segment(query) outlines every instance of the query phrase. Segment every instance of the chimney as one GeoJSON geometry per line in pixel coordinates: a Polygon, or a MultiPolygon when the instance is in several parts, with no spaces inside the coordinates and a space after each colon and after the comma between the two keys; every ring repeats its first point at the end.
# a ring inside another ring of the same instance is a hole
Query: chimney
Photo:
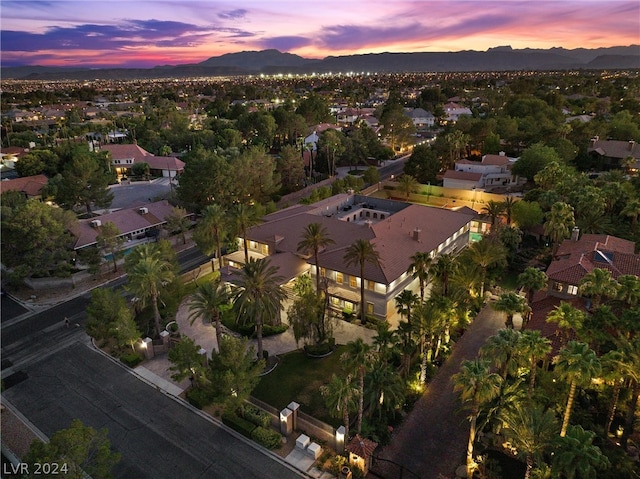
{"type": "Polygon", "coordinates": [[[579,240],[580,232],[580,230],[577,226],[573,228],[571,235],[571,241],[576,242],[579,240]]]}
{"type": "Polygon", "coordinates": [[[419,228],[415,228],[413,231],[412,236],[413,240],[420,242],[420,235],[421,231],[419,228]]]}
{"type": "Polygon", "coordinates": [[[634,140],[630,140],[628,143],[629,148],[628,146],[629,151],[633,151],[633,150],[635,146],[635,142],[634,140]]]}

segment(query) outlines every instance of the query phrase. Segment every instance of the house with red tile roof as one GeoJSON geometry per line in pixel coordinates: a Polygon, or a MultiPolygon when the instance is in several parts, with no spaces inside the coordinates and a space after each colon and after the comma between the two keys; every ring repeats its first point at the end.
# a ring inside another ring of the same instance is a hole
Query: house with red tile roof
{"type": "Polygon", "coordinates": [[[166,200],[150,203],[140,207],[123,209],[89,219],[82,219],[70,230],[76,239],[73,250],[78,250],[96,245],[98,236],[101,231],[101,227],[108,222],[113,223],[122,234],[118,235],[128,241],[143,238],[153,230],[158,231],[167,222],[167,218],[171,213],[173,208],[166,200]]]}
{"type": "MultiPolygon", "coordinates": [[[[468,245],[473,222],[477,220],[477,213],[469,208],[453,210],[418,205],[397,201],[350,194],[340,194],[311,205],[298,205],[264,216],[262,224],[249,229],[247,233],[249,255],[259,258],[268,256],[272,261],[284,265],[278,273],[288,281],[303,273],[310,273],[315,283],[315,276],[318,272],[312,255],[305,255],[297,251],[297,245],[302,240],[304,228],[311,223],[321,223],[334,243],[321,250],[319,257],[319,274],[326,278],[331,306],[337,310],[358,310],[360,306],[360,272],[358,266],[345,264],[344,255],[348,247],[360,238],[371,242],[380,255],[380,265],[365,264],[364,278],[367,295],[367,313],[382,319],[388,319],[396,314],[395,297],[404,289],[418,290],[418,282],[408,272],[412,256],[418,252],[427,252],[433,257],[446,253],[457,252],[468,245]]],[[[226,257],[227,265],[240,268],[244,261],[244,251],[237,251],[226,257]]],[[[241,250],[244,242],[237,238],[241,250]]]]}
{"type": "MultiPolygon", "coordinates": [[[[563,339],[555,323],[547,323],[546,319],[549,314],[564,301],[581,310],[587,312],[589,305],[589,301],[579,295],[579,284],[581,279],[596,268],[600,268],[610,271],[613,279],[617,279],[620,275],[633,275],[640,276],[640,255],[635,254],[635,243],[630,241],[604,234],[585,234],[580,237],[578,229],[574,229],[572,237],[566,240],[560,245],[556,257],[547,268],[548,284],[547,290],[539,292],[535,295],[531,305],[532,311],[530,320],[527,324],[526,329],[540,330],[542,335],[552,341],[553,352],[557,352],[563,345],[563,339]]],[[[570,337],[576,337],[572,332],[570,337]]]]}
{"type": "Polygon", "coordinates": [[[0,181],[0,191],[3,193],[9,191],[18,191],[24,194],[28,198],[40,198],[42,190],[48,183],[48,178],[44,175],[39,175],[23,177],[7,180],[0,181]]]}
{"type": "Polygon", "coordinates": [[[173,157],[156,156],[145,150],[136,144],[120,144],[114,143],[102,145],[100,148],[110,153],[112,164],[118,177],[130,175],[134,163],[148,163],[152,176],[160,176],[172,178],[182,173],[184,169],[185,163],[177,158],[173,157]]]}

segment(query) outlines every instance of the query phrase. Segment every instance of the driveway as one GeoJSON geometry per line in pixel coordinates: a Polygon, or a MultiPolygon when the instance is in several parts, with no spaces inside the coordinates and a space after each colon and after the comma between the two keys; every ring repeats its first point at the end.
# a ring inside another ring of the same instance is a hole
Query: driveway
{"type": "MultiPolygon", "coordinates": [[[[437,479],[441,473],[444,477],[452,477],[457,467],[465,462],[469,428],[466,410],[461,409],[458,394],[453,391],[452,375],[458,372],[462,361],[476,358],[479,350],[486,340],[504,326],[504,317],[487,304],[455,346],[451,355],[429,384],[426,391],[399,427],[394,430],[391,443],[378,453],[379,457],[396,462],[416,474],[422,479],[437,479]]],[[[390,478],[398,477],[398,469],[386,464],[385,477],[390,478]]],[[[410,474],[404,475],[408,478],[416,477],[410,474]]]]}

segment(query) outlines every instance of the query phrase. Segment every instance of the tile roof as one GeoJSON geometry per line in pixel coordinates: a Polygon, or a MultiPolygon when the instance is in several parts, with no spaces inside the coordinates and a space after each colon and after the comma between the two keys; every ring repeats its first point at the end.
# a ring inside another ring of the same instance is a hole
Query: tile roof
{"type": "Polygon", "coordinates": [[[91,226],[92,220],[99,220],[103,225],[108,222],[112,222],[120,231],[122,235],[129,234],[135,231],[142,230],[161,225],[166,222],[166,218],[171,212],[173,207],[166,200],[145,204],[149,212],[145,214],[141,214],[138,207],[119,210],[114,212],[90,219],[80,220],[71,230],[76,238],[74,249],[79,249],[96,243],[96,239],[100,232],[99,229],[91,226]]]}
{"type": "Polygon", "coordinates": [[[18,178],[0,181],[0,191],[4,192],[9,191],[19,191],[24,193],[30,197],[35,197],[40,195],[43,187],[47,185],[49,179],[43,174],[18,178]]]}
{"type": "Polygon", "coordinates": [[[141,162],[145,162],[149,165],[151,169],[178,171],[182,171],[185,166],[184,162],[174,157],[155,156],[136,144],[106,144],[101,147],[104,151],[109,151],[113,160],[133,159],[134,163],[141,162]]]}
{"type": "Polygon", "coordinates": [[[356,434],[346,447],[346,450],[362,458],[367,459],[372,456],[373,453],[379,444],[366,438],[361,437],[359,434],[356,434]]]}
{"type": "MultiPolygon", "coordinates": [[[[549,295],[545,291],[538,295],[537,294],[532,305],[532,313],[531,318],[524,329],[527,330],[537,330],[541,332],[541,335],[551,341],[552,349],[550,356],[555,356],[565,343],[565,339],[561,331],[558,327],[557,323],[545,321],[549,314],[564,301],[576,308],[583,311],[587,312],[584,299],[580,298],[564,299],[549,295]]],[[[575,331],[571,330],[568,336],[570,340],[576,338],[575,331]]]]}
{"type": "MultiPolygon", "coordinates": [[[[353,276],[360,276],[359,265],[345,266],[344,255],[348,247],[359,239],[369,240],[380,254],[380,265],[365,264],[364,275],[366,279],[385,284],[389,284],[406,272],[411,262],[410,257],[418,251],[429,252],[435,250],[451,236],[471,221],[477,214],[467,207],[456,211],[419,205],[413,205],[394,201],[389,204],[401,210],[370,226],[339,220],[335,218],[321,215],[327,203],[318,202],[310,210],[308,206],[294,207],[264,217],[264,223],[250,229],[247,233],[247,238],[260,243],[275,245],[276,251],[297,253],[297,245],[302,240],[303,230],[309,223],[319,223],[325,227],[330,238],[335,242],[320,253],[320,265],[329,269],[340,271],[353,276]],[[419,229],[418,239],[414,239],[413,234],[415,229],[419,229]]],[[[333,208],[337,204],[335,198],[348,198],[348,194],[334,197],[333,208]]],[[[314,259],[309,257],[308,262],[313,264],[314,259]]]]}
{"type": "Polygon", "coordinates": [[[482,158],[482,165],[505,165],[511,163],[508,157],[504,155],[488,154],[482,158]]]}
{"type": "Polygon", "coordinates": [[[598,140],[596,141],[592,141],[587,151],[588,152],[594,151],[601,155],[613,158],[617,158],[621,159],[630,156],[640,160],[640,144],[633,141],[605,140],[598,140]]]}

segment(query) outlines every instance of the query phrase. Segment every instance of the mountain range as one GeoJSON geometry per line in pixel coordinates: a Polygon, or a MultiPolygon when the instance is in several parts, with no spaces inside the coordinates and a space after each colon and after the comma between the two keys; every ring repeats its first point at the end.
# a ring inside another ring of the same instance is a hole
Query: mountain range
{"type": "Polygon", "coordinates": [[[274,49],[259,51],[246,51],[213,57],[196,64],[168,65],[147,69],[119,68],[91,69],[87,68],[26,66],[2,68],[1,74],[4,79],[59,80],[127,79],[176,78],[207,76],[226,76],[289,73],[293,74],[366,72],[377,73],[412,72],[536,71],[566,70],[640,69],[640,45],[590,49],[566,49],[562,48],[540,49],[513,49],[509,46],[502,46],[483,51],[388,53],[329,56],[322,59],[307,59],[291,53],[284,53],[274,49]]]}

